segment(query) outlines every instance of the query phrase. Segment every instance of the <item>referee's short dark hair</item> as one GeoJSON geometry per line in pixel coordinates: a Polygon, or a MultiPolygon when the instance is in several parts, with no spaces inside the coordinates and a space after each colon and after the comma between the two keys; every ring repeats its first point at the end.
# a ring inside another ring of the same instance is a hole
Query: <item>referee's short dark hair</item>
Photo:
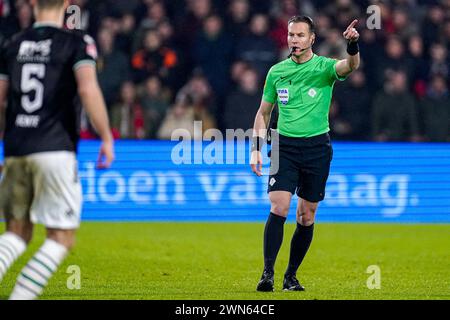
{"type": "Polygon", "coordinates": [[[302,22],[308,24],[309,28],[311,33],[315,33],[315,25],[311,17],[304,15],[298,15],[291,17],[288,22],[288,26],[292,23],[298,23],[302,22]]]}
{"type": "Polygon", "coordinates": [[[37,4],[40,9],[46,9],[59,8],[63,6],[64,4],[64,0],[37,0],[37,4]]]}

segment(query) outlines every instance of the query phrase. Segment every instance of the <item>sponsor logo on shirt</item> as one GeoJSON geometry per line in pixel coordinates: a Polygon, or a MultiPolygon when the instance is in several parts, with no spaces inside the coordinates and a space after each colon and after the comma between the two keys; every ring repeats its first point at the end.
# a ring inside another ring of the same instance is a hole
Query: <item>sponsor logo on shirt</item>
{"type": "Polygon", "coordinates": [[[39,42],[33,41],[25,41],[21,42],[18,55],[17,57],[17,61],[22,62],[48,62],[51,51],[52,39],[40,41],[39,42]]]}

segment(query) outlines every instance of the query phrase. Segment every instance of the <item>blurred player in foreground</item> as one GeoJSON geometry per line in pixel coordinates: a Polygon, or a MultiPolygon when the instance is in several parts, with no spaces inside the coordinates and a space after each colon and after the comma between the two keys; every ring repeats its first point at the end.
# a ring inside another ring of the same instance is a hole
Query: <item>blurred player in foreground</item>
{"type": "Polygon", "coordinates": [[[80,111],[74,102],[77,92],[92,123],[102,140],[98,163],[99,168],[109,167],[114,158],[113,142],[104,101],[97,81],[95,64],[97,53],[93,39],[89,35],[63,29],[65,9],[68,5],[68,0],[32,0],[36,22],[33,27],[16,35],[0,49],[0,109],[6,111],[4,139],[4,152],[5,160],[0,188],[0,212],[6,216],[6,232],[0,236],[0,281],[14,261],[22,255],[31,239],[35,222],[42,224],[47,228],[47,239],[23,269],[18,277],[10,299],[15,300],[35,299],[39,296],[74,244],[76,230],[79,226],[82,200],[81,186],[77,173],[78,124],[80,111]]]}

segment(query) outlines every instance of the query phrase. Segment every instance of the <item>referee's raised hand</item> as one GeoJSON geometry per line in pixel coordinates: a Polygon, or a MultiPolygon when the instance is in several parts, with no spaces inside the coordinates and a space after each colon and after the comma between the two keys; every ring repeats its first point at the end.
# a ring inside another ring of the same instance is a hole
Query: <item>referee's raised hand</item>
{"type": "Polygon", "coordinates": [[[357,18],[356,20],[355,18],[343,33],[344,38],[349,41],[351,42],[355,42],[358,41],[359,37],[359,34],[355,27],[358,22],[357,18]]]}

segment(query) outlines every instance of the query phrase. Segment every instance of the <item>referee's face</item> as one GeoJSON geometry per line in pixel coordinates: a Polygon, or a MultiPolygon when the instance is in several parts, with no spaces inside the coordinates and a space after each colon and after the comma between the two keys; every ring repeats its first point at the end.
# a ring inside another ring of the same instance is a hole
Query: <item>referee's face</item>
{"type": "Polygon", "coordinates": [[[312,46],[314,38],[314,34],[310,30],[308,24],[303,22],[299,22],[295,23],[290,23],[288,26],[288,36],[287,40],[289,49],[293,47],[297,47],[297,48],[293,55],[297,56],[307,51],[308,50],[301,51],[301,49],[306,49],[312,46]]]}

